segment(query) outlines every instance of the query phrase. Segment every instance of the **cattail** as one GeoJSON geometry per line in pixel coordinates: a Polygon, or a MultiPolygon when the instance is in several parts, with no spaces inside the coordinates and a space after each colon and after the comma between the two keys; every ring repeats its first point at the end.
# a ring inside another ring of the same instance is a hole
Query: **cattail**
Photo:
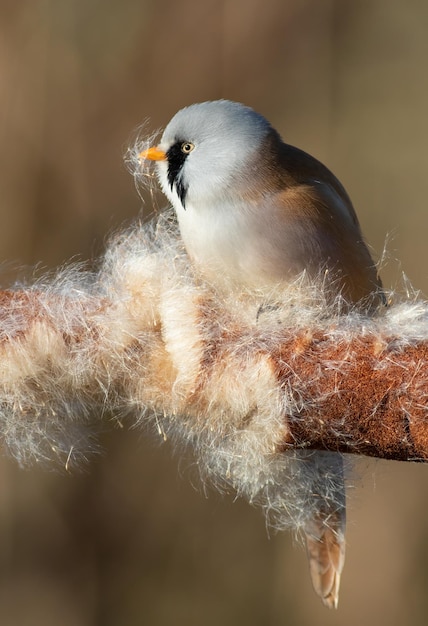
{"type": "MultiPolygon", "coordinates": [[[[149,224],[137,225],[112,240],[98,271],[92,274],[79,267],[64,268],[55,276],[25,288],[0,292],[0,430],[5,445],[20,464],[58,460],[67,467],[82,461],[96,446],[95,435],[103,417],[112,415],[157,429],[163,438],[172,438],[178,446],[192,446],[202,477],[222,488],[230,488],[264,508],[273,526],[299,529],[314,507],[304,483],[310,480],[301,450],[327,450],[405,460],[428,460],[428,304],[419,300],[393,304],[376,318],[341,310],[340,300],[333,306],[324,302],[321,290],[309,284],[304,276],[289,287],[273,293],[264,303],[253,293],[220,294],[190,267],[171,215],[167,211],[149,224]]],[[[325,475],[319,491],[328,495],[335,487],[325,475]]]]}

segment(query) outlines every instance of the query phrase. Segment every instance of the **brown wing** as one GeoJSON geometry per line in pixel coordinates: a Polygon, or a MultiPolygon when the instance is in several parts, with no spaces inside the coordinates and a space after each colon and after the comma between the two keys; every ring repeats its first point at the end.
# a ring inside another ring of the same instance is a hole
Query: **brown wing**
{"type": "MultiPolygon", "coordinates": [[[[346,299],[352,303],[362,303],[376,293],[375,303],[380,304],[383,300],[381,279],[364,239],[354,212],[349,210],[352,205],[345,204],[342,198],[338,197],[330,185],[315,181],[310,188],[301,188],[301,193],[307,195],[307,201],[313,210],[313,217],[318,233],[318,237],[321,242],[321,250],[329,255],[327,265],[346,299]]],[[[322,257],[311,259],[318,265],[323,263],[322,257]]]]}
{"type": "Polygon", "coordinates": [[[257,199],[271,226],[267,238],[275,249],[271,266],[289,274],[305,270],[312,276],[317,277],[324,272],[330,273],[330,279],[323,281],[333,298],[340,291],[350,303],[354,304],[370,297],[373,292],[378,292],[375,306],[382,302],[382,285],[374,262],[364,241],[353,205],[343,186],[330,170],[319,161],[303,151],[282,142],[278,135],[274,133],[267,138],[262,154],[262,167],[254,173],[255,183],[252,188],[260,188],[260,177],[263,177],[266,192],[265,199],[257,199]],[[275,220],[275,211],[281,214],[275,220]],[[279,251],[282,247],[282,259],[279,251]]]}
{"type": "Polygon", "coordinates": [[[266,216],[265,223],[258,225],[257,246],[252,244],[252,250],[260,253],[254,264],[254,271],[275,281],[279,282],[291,279],[304,271],[313,279],[321,282],[327,296],[332,300],[340,293],[351,305],[358,304],[363,308],[373,308],[381,303],[382,299],[381,293],[382,287],[375,264],[363,239],[359,228],[343,210],[339,200],[331,192],[329,188],[321,184],[310,186],[306,184],[287,188],[267,199],[261,207],[266,216]],[[368,307],[368,302],[372,299],[375,292],[374,302],[368,307]],[[283,214],[275,217],[275,212],[283,214]]]}

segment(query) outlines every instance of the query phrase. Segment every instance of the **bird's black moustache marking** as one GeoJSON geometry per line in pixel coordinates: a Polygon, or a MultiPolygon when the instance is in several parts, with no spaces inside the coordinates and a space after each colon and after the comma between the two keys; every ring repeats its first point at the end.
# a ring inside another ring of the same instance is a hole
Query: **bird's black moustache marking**
{"type": "Polygon", "coordinates": [[[182,150],[181,147],[185,140],[178,140],[171,146],[167,152],[168,170],[167,175],[169,184],[172,190],[174,185],[184,208],[185,208],[185,199],[187,194],[188,186],[183,183],[182,169],[187,156],[182,150]]]}

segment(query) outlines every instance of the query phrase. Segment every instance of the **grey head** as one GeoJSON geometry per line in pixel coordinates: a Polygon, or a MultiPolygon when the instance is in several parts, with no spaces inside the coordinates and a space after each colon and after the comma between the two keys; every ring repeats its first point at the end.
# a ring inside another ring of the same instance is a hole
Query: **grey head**
{"type": "Polygon", "coordinates": [[[203,203],[205,207],[220,201],[228,196],[231,188],[235,188],[237,179],[251,178],[249,169],[267,136],[276,133],[265,118],[250,108],[242,104],[226,100],[219,100],[194,104],[178,111],[168,124],[162,136],[159,148],[166,153],[167,159],[157,163],[159,180],[165,194],[176,208],[184,209],[187,203],[196,206],[203,203]]]}

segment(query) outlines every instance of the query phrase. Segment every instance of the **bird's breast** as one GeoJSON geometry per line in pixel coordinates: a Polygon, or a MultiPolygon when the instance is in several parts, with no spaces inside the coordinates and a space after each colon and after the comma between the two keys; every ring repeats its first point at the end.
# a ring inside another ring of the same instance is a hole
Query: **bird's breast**
{"type": "Polygon", "coordinates": [[[289,281],[305,268],[305,259],[299,257],[292,242],[300,237],[299,233],[276,223],[272,216],[262,214],[260,209],[254,210],[250,205],[226,203],[213,207],[195,207],[188,203],[185,208],[176,207],[177,216],[182,237],[187,251],[192,260],[209,280],[218,284],[231,284],[252,289],[272,289],[273,285],[289,281]]]}
{"type": "Polygon", "coordinates": [[[316,213],[291,211],[285,212],[278,203],[267,200],[260,203],[230,203],[196,206],[186,202],[186,210],[180,204],[176,209],[181,234],[189,256],[207,279],[218,287],[257,290],[269,295],[275,287],[285,287],[303,272],[323,289],[325,295],[334,300],[340,292],[351,303],[356,303],[380,289],[380,284],[374,264],[357,228],[347,220],[331,219],[315,219],[316,213]]]}

